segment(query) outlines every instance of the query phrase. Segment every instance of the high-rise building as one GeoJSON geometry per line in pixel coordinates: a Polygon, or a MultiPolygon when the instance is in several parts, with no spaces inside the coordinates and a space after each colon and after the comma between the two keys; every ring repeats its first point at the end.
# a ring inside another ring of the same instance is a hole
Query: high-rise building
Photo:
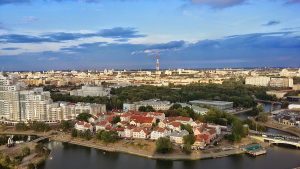
{"type": "Polygon", "coordinates": [[[16,82],[14,77],[10,76],[9,77],[5,76],[1,73],[0,74],[0,118],[3,119],[20,120],[20,116],[19,97],[19,91],[22,85],[14,83],[16,82]]]}
{"type": "Polygon", "coordinates": [[[43,88],[36,88],[32,90],[26,90],[20,91],[19,100],[20,98],[20,102],[21,120],[23,121],[27,120],[38,121],[47,121],[48,116],[48,112],[47,105],[51,104],[52,100],[50,96],[50,92],[46,91],[43,91],[43,88]]]}

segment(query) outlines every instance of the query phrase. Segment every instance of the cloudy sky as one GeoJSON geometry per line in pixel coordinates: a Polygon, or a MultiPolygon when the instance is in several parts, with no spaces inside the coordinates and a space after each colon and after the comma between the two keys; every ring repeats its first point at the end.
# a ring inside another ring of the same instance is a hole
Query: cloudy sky
{"type": "Polygon", "coordinates": [[[4,70],[38,70],[61,69],[101,69],[105,68],[126,69],[136,69],[155,68],[155,62],[154,55],[159,53],[161,58],[161,67],[165,69],[172,68],[258,67],[300,67],[300,0],[0,0],[0,68],[4,70]]]}

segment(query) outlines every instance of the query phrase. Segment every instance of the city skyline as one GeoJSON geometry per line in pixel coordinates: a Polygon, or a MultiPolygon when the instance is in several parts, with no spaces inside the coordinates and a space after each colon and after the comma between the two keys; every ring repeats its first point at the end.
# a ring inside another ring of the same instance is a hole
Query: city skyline
{"type": "Polygon", "coordinates": [[[258,2],[251,0],[214,0],[210,1],[204,0],[176,0],[172,1],[118,0],[111,1],[105,0],[71,0],[67,1],[47,0],[11,0],[0,2],[0,68],[7,71],[17,70],[86,69],[155,69],[155,59],[154,54],[160,53],[161,69],[174,68],[202,68],[241,67],[300,67],[300,38],[299,33],[300,19],[295,16],[300,7],[300,1],[294,0],[266,0],[258,2]],[[271,11],[279,11],[275,13],[271,11]]]}

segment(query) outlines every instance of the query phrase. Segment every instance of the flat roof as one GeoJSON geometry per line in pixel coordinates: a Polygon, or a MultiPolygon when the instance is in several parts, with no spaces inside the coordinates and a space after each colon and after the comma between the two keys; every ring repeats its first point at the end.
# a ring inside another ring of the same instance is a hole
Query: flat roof
{"type": "Polygon", "coordinates": [[[194,101],[190,101],[190,103],[199,104],[209,104],[220,105],[233,104],[233,102],[221,101],[207,100],[192,100],[194,101]]]}

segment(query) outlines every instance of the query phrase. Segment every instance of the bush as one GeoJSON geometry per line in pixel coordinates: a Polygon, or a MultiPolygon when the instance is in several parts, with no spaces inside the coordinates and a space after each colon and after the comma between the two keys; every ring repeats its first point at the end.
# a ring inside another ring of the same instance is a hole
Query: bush
{"type": "Polygon", "coordinates": [[[24,157],[29,155],[30,153],[30,148],[26,146],[27,147],[23,147],[22,150],[22,156],[24,157]]]}
{"type": "Polygon", "coordinates": [[[173,150],[173,146],[169,138],[164,137],[160,137],[156,142],[156,151],[160,153],[168,153],[172,151],[173,150]]]}

